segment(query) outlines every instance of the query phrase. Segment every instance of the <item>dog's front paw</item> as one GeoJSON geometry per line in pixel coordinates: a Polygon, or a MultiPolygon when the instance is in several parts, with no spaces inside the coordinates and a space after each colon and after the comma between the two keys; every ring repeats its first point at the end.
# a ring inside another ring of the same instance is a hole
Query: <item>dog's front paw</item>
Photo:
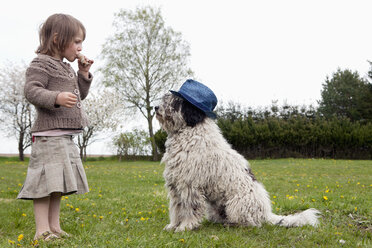
{"type": "Polygon", "coordinates": [[[175,229],[176,227],[176,226],[172,224],[168,224],[162,229],[166,231],[171,231],[175,229]]]}
{"type": "Polygon", "coordinates": [[[181,223],[175,230],[175,232],[182,232],[188,230],[193,230],[199,227],[199,224],[195,224],[191,223],[183,224],[181,223]]]}

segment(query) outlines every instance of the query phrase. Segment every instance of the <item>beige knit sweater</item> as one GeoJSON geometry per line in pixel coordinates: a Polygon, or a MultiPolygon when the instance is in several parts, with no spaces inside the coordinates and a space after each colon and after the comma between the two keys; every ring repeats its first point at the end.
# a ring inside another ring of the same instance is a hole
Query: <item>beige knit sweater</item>
{"type": "Polygon", "coordinates": [[[24,89],[25,96],[28,101],[34,105],[37,111],[37,118],[30,131],[35,132],[59,128],[66,129],[81,129],[88,125],[88,120],[82,106],[81,100],[85,99],[88,94],[93,77],[89,72],[89,78],[86,78],[78,72],[78,76],[69,64],[47,55],[39,54],[31,63],[26,72],[26,81],[24,89]],[[60,106],[55,104],[57,95],[61,92],[72,92],[78,96],[78,102],[71,108],[60,106]]]}

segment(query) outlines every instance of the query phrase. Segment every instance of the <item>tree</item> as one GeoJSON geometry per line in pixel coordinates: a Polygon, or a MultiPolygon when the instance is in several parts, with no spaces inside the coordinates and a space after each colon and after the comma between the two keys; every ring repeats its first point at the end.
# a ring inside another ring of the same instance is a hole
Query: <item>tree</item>
{"type": "Polygon", "coordinates": [[[372,120],[372,86],[368,81],[360,77],[358,73],[347,69],[345,70],[338,69],[333,75],[331,79],[327,77],[322,89],[321,94],[322,99],[319,102],[319,112],[327,118],[331,118],[332,116],[349,118],[352,121],[368,121],[372,120]]]}
{"type": "Polygon", "coordinates": [[[78,136],[78,140],[77,144],[80,150],[80,156],[85,162],[87,157],[86,150],[87,146],[98,140],[98,136],[104,132],[116,129],[120,119],[120,113],[122,113],[123,108],[118,103],[119,98],[115,92],[111,92],[107,90],[100,90],[101,93],[99,94],[91,92],[85,100],[84,103],[84,108],[89,120],[89,126],[85,127],[82,134],[78,136]]]}
{"type": "Polygon", "coordinates": [[[117,150],[117,154],[119,157],[119,161],[121,161],[123,156],[126,157],[129,155],[146,155],[148,150],[147,148],[150,144],[150,140],[148,136],[144,130],[133,129],[133,131],[131,132],[127,132],[119,134],[118,136],[114,138],[113,143],[117,150]]]}
{"type": "Polygon", "coordinates": [[[129,105],[126,107],[133,107],[138,110],[146,118],[148,126],[148,132],[151,140],[153,159],[158,160],[157,148],[154,138],[152,122],[155,114],[153,107],[154,103],[159,100],[166,91],[176,86],[193,73],[188,67],[188,59],[190,55],[189,46],[182,38],[180,33],[176,32],[171,27],[166,27],[160,11],[151,7],[145,7],[130,11],[122,10],[115,14],[115,20],[113,24],[116,31],[114,35],[109,37],[102,50],[102,56],[106,64],[100,69],[104,76],[104,84],[120,92],[122,99],[129,105]]]}
{"type": "Polygon", "coordinates": [[[18,65],[8,62],[0,70],[0,85],[1,89],[0,94],[0,112],[1,116],[0,121],[3,131],[10,137],[16,137],[18,144],[19,159],[24,162],[24,150],[31,145],[31,127],[34,113],[34,109],[24,96],[23,91],[25,80],[25,74],[27,67],[24,63],[18,65]]]}

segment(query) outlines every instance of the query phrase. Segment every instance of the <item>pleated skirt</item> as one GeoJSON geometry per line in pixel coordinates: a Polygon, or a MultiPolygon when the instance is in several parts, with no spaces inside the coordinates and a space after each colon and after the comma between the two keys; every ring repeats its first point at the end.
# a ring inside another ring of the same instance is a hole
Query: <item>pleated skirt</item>
{"type": "Polygon", "coordinates": [[[16,198],[28,200],[49,196],[52,192],[60,192],[64,195],[73,194],[73,193],[82,194],[90,191],[89,189],[85,172],[77,147],[73,141],[71,136],[62,136],[52,137],[36,136],[33,144],[26,178],[24,184],[16,198]]]}

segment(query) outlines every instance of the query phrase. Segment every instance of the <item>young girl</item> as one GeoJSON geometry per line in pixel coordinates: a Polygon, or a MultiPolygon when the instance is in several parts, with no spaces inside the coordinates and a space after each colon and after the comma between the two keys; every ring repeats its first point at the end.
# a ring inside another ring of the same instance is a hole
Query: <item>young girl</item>
{"type": "Polygon", "coordinates": [[[68,62],[62,62],[64,58],[71,62],[75,61],[80,54],[85,36],[85,29],[81,22],[71,16],[63,14],[53,14],[42,25],[39,32],[40,45],[37,51],[37,56],[31,63],[26,72],[26,81],[24,89],[25,96],[35,107],[37,111],[37,117],[31,129],[33,139],[31,155],[25,182],[17,198],[20,199],[33,200],[36,229],[34,239],[47,241],[68,236],[70,236],[61,229],[59,219],[61,196],[75,193],[82,194],[89,191],[86,175],[76,146],[72,140],[73,136],[81,132],[88,123],[81,101],[87,96],[92,80],[92,75],[89,70],[93,61],[83,57],[88,62],[83,64],[81,60],[78,61],[78,71],[77,75],[68,62]]]}

